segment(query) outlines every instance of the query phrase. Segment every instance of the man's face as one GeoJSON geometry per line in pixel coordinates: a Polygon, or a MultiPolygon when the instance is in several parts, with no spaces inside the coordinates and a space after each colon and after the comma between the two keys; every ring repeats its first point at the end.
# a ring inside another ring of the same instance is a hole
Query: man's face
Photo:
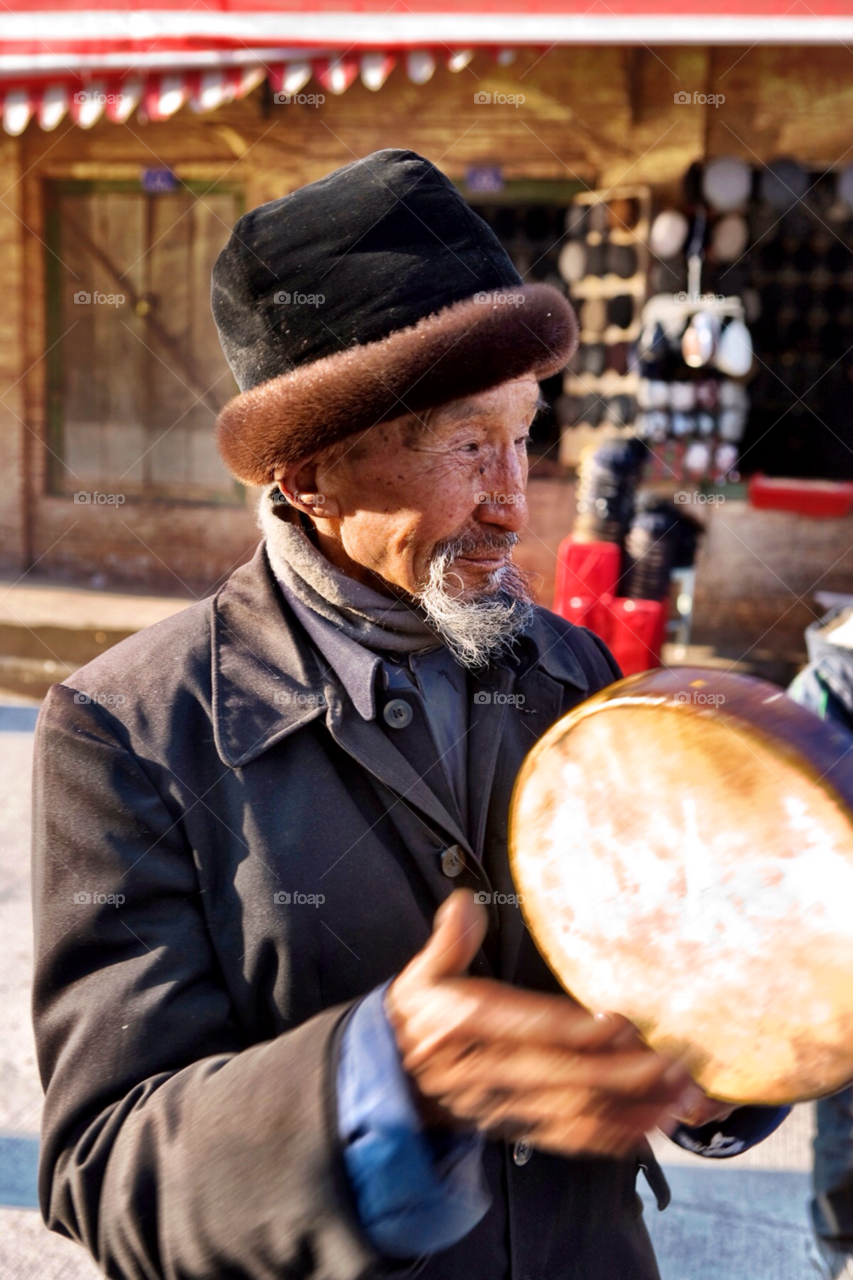
{"type": "Polygon", "coordinates": [[[539,402],[538,383],[531,377],[505,383],[481,394],[457,400],[421,416],[421,422],[405,417],[370,429],[344,442],[305,469],[295,468],[285,479],[285,487],[292,492],[315,492],[325,500],[311,508],[324,554],[346,572],[376,585],[373,575],[414,596],[428,579],[431,560],[449,543],[461,542],[452,559],[449,577],[453,592],[463,599],[481,597],[497,590],[500,571],[508,564],[516,534],[526,523],[527,439],[539,402]]]}

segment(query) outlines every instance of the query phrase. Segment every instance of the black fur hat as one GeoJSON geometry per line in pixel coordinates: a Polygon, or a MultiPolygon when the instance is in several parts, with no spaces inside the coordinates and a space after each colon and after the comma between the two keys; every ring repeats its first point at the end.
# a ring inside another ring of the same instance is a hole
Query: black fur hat
{"type": "Polygon", "coordinates": [[[571,307],[559,291],[545,284],[525,285],[490,227],[470,209],[449,179],[430,162],[412,151],[387,149],[372,154],[241,217],[213,269],[212,306],[222,346],[241,391],[219,414],[217,443],[228,468],[245,484],[267,484],[277,466],[288,465],[371,425],[484,390],[525,373],[544,378],[564,367],[577,343],[577,324],[571,307]]]}

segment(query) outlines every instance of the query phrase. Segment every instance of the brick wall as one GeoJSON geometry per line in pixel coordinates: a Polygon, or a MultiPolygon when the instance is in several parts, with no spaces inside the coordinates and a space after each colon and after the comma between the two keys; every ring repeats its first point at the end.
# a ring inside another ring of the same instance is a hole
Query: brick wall
{"type": "Polygon", "coordinates": [[[22,220],[21,141],[2,134],[0,138],[0,330],[0,458],[2,462],[2,482],[0,486],[0,572],[18,572],[29,561],[26,494],[27,472],[38,443],[27,430],[25,400],[24,318],[27,294],[24,266],[24,246],[25,230],[22,220]]]}
{"type": "MultiPolygon", "coordinates": [[[[708,147],[711,154],[737,150],[737,136],[747,139],[761,158],[791,150],[807,159],[845,152],[848,115],[837,106],[849,98],[849,54],[843,49],[761,49],[745,50],[661,49],[575,48],[522,51],[511,67],[499,68],[487,55],[478,55],[467,70],[454,75],[441,66],[427,86],[412,85],[399,66],[376,95],[356,81],[340,99],[329,95],[322,107],[274,107],[262,90],[209,116],[195,116],[187,107],[166,123],[141,125],[134,117],[123,127],[102,120],[89,131],[70,126],[45,134],[33,122],[20,140],[0,140],[0,280],[3,286],[0,355],[0,443],[5,471],[0,497],[0,557],[4,571],[21,572],[36,563],[39,572],[71,579],[149,586],[161,591],[206,590],[249,552],[256,538],[250,503],[245,509],[141,501],[116,509],[83,508],[48,492],[46,439],[44,182],[49,179],[138,179],[141,167],[167,166],[187,181],[239,183],[247,208],[282,194],[378,147],[411,147],[434,158],[452,177],[461,178],[469,164],[501,164],[507,178],[591,183],[652,182],[662,191],[677,188],[689,163],[708,147]],[[727,94],[726,112],[674,105],[672,83],[683,89],[727,94]],[[524,109],[474,104],[475,91],[523,92],[524,109]]],[[[542,580],[541,598],[550,598],[555,544],[570,525],[568,489],[539,484],[523,555],[542,580]]]]}

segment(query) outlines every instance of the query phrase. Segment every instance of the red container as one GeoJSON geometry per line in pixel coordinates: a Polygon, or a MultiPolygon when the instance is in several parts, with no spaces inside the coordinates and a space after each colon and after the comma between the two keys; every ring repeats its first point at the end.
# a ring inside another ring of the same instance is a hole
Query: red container
{"type": "Polygon", "coordinates": [[[749,503],[756,508],[782,510],[821,518],[842,517],[848,515],[853,507],[853,482],[839,482],[768,477],[758,473],[751,478],[748,485],[749,503]]]}
{"type": "Polygon", "coordinates": [[[560,612],[561,616],[574,624],[596,630],[596,626],[599,601],[591,596],[585,595],[583,596],[573,596],[563,602],[563,606],[560,612]]]}
{"type": "Polygon", "coordinates": [[[612,598],[598,599],[591,596],[574,596],[565,602],[561,616],[574,624],[588,628],[604,640],[608,640],[610,627],[608,605],[612,598]]]}
{"type": "Polygon", "coordinates": [[[602,603],[607,605],[608,635],[603,636],[625,676],[661,666],[660,657],[665,634],[667,611],[667,602],[639,599],[617,598],[602,603]]]}
{"type": "Polygon", "coordinates": [[[572,599],[590,597],[594,599],[616,595],[621,571],[621,549],[617,544],[606,542],[582,543],[569,536],[559,545],[555,587],[554,611],[563,616],[569,618],[567,610],[572,599]]]}

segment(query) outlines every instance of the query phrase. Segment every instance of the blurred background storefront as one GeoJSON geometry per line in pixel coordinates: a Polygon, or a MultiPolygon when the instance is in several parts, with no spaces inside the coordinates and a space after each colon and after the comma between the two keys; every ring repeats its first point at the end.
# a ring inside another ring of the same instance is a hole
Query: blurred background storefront
{"type": "MultiPolygon", "coordinates": [[[[622,0],[591,8],[548,0],[522,11],[501,0],[472,3],[269,8],[227,2],[216,8],[66,9],[58,14],[27,3],[0,15],[0,277],[2,281],[0,435],[6,475],[0,495],[0,567],[7,578],[187,598],[214,590],[256,543],[252,496],[232,482],[216,458],[214,416],[234,390],[208,309],[209,268],[239,214],[382,146],[410,147],[439,163],[507,245],[524,280],[547,280],[570,293],[581,315],[584,343],[572,367],[545,387],[551,407],[535,425],[530,527],[520,552],[545,604],[552,601],[559,543],[576,527],[577,468],[584,453],[606,440],[640,436],[648,453],[640,483],[660,501],[686,501],[702,535],[689,592],[689,627],[668,637],[749,669],[794,668],[818,591],[853,593],[853,491],[836,485],[853,479],[853,183],[843,175],[853,159],[853,4],[789,5],[778,0],[643,4],[622,0]],[[755,354],[748,372],[712,377],[732,403],[698,403],[695,392],[660,392],[660,383],[700,384],[702,372],[656,369],[647,300],[660,297],[693,300],[736,298],[755,354]],[[714,206],[707,176],[721,159],[738,161],[745,188],[714,206]],[[684,236],[667,239],[661,214],[682,217],[684,236]],[[755,476],[811,482],[793,495],[755,476]]],[[[107,644],[114,633],[92,629],[92,647],[107,644]]]]}

